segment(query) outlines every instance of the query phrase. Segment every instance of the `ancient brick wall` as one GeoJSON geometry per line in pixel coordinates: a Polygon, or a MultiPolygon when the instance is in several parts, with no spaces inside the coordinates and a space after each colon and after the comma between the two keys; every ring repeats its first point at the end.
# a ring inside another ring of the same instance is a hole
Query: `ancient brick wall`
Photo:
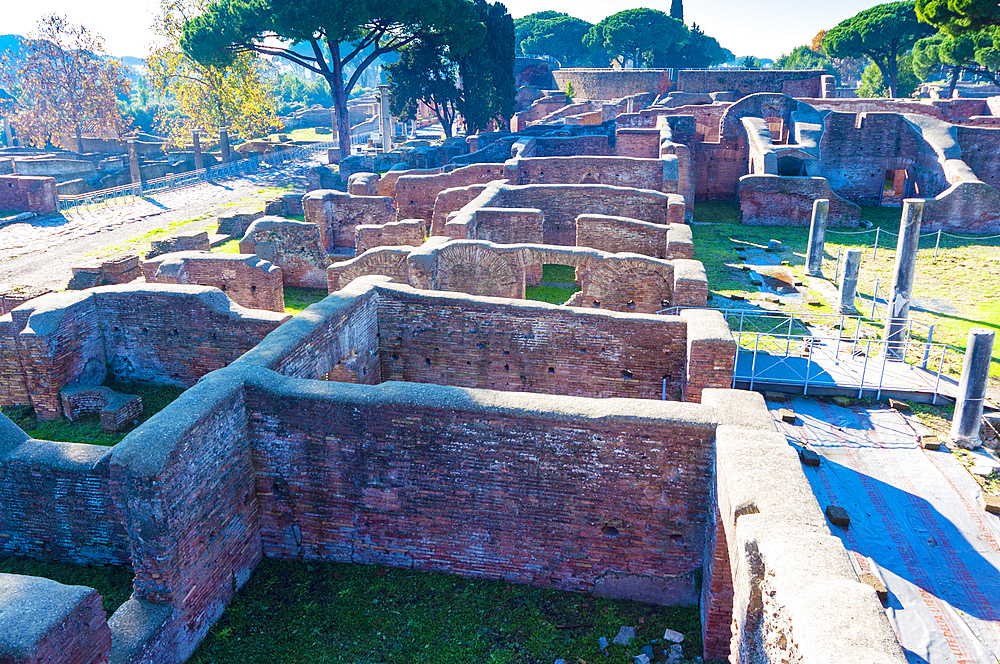
{"type": "Polygon", "coordinates": [[[120,513],[111,500],[109,473],[110,448],[83,444],[30,440],[0,413],[0,449],[4,450],[0,462],[0,494],[2,501],[0,512],[0,550],[5,554],[80,564],[103,564],[126,565],[129,561],[127,542],[120,513]]]}
{"type": "Polygon", "coordinates": [[[8,574],[0,574],[0,615],[5,616],[0,628],[0,658],[6,664],[105,664],[109,659],[112,640],[100,594],[94,588],[64,585],[51,580],[37,577],[8,574]]]}
{"type": "Polygon", "coordinates": [[[739,179],[739,197],[743,224],[755,225],[810,226],[813,204],[816,199],[824,198],[830,200],[828,226],[849,226],[856,227],[860,219],[861,208],[834,193],[825,178],[807,177],[790,177],[774,175],[746,175],[739,179]]]}
{"type": "Polygon", "coordinates": [[[938,230],[969,234],[994,234],[1000,232],[1000,191],[986,183],[975,181],[963,181],[957,183],[936,197],[925,201],[921,227],[922,232],[932,232],[938,230]]]}
{"type": "Polygon", "coordinates": [[[664,162],[659,159],[658,150],[653,158],[644,159],[629,157],[543,157],[521,158],[511,162],[504,176],[510,184],[601,184],[664,191],[664,162]]]}
{"type": "Polygon", "coordinates": [[[381,225],[360,225],[356,227],[355,254],[360,255],[372,247],[405,245],[416,246],[422,244],[426,237],[429,227],[429,221],[422,219],[407,219],[381,225]]]}
{"type": "Polygon", "coordinates": [[[735,91],[742,96],[764,92],[782,93],[799,97],[822,97],[821,77],[827,72],[823,70],[700,70],[678,70],[678,90],[684,92],[706,93],[724,91],[735,91]]]}
{"type": "Polygon", "coordinates": [[[179,252],[172,254],[166,254],[142,263],[142,271],[147,283],[193,284],[219,288],[232,300],[248,308],[284,312],[283,282],[281,268],[252,254],[221,254],[190,252],[179,252]]]}
{"type": "Polygon", "coordinates": [[[665,223],[669,196],[659,192],[606,185],[527,185],[514,187],[507,186],[501,189],[502,207],[538,208],[542,211],[544,222],[543,244],[573,246],[576,242],[576,217],[581,214],[600,214],[629,217],[656,223],[665,223]]]}
{"type": "Polygon", "coordinates": [[[618,128],[616,132],[616,154],[622,156],[650,159],[659,157],[660,131],[655,128],[618,128]]]}
{"type": "Polygon", "coordinates": [[[562,68],[552,72],[559,90],[566,90],[568,85],[572,85],[574,99],[612,100],[641,93],[653,93],[657,95],[664,95],[676,86],[673,78],[676,74],[676,70],[666,69],[610,69],[588,68],[562,68]]]}
{"type": "Polygon", "coordinates": [[[617,216],[589,214],[582,214],[576,218],[576,245],[613,253],[628,252],[659,258],[667,258],[667,235],[670,225],[654,223],[617,216]]]}
{"type": "Polygon", "coordinates": [[[321,287],[325,280],[325,268],[331,261],[326,251],[320,228],[314,223],[297,221],[275,217],[262,217],[252,223],[239,243],[240,254],[255,254],[262,259],[280,267],[284,286],[321,287]]]}
{"type": "Polygon", "coordinates": [[[396,182],[395,199],[399,219],[417,218],[431,220],[438,194],[445,190],[477,184],[483,184],[503,177],[503,164],[473,164],[448,172],[429,175],[407,174],[398,178],[396,182]]]}
{"type": "Polygon", "coordinates": [[[957,141],[961,151],[961,156],[979,179],[994,187],[1000,187],[1000,129],[988,129],[968,127],[957,127],[957,141]]]}
{"type": "Polygon", "coordinates": [[[140,284],[94,288],[87,291],[59,293],[37,298],[11,312],[14,324],[1,328],[13,336],[3,343],[5,348],[14,347],[18,357],[14,367],[22,371],[32,407],[40,419],[57,419],[61,414],[60,389],[87,373],[88,382],[103,383],[105,369],[120,380],[142,380],[156,383],[189,386],[206,373],[225,366],[251,348],[289,316],[262,310],[243,309],[217,290],[208,287],[140,284]]]}
{"type": "MultiPolygon", "coordinates": [[[[323,249],[331,252],[339,248],[353,250],[357,224],[378,225],[396,221],[397,217],[394,203],[391,198],[380,196],[357,196],[333,190],[315,190],[303,196],[303,211],[305,222],[316,225],[319,230],[321,244],[323,249]]],[[[405,215],[410,218],[416,215],[405,215]]]]}
{"type": "Polygon", "coordinates": [[[287,376],[298,378],[319,379],[328,378],[342,382],[376,384],[382,381],[378,353],[378,328],[377,291],[366,286],[356,287],[346,284],[342,290],[313,305],[309,309],[314,315],[311,321],[297,316],[267,337],[267,343],[250,351],[241,358],[239,365],[253,364],[263,366],[287,376]]]}
{"type": "Polygon", "coordinates": [[[646,402],[640,411],[568,397],[538,397],[442,387],[395,384],[371,387],[285,381],[259,381],[248,389],[264,552],[271,557],[335,560],[433,570],[663,603],[690,602],[692,573],[702,565],[713,429],[703,415],[680,404],[646,402]],[[577,416],[589,410],[601,417],[577,416]]]}
{"type": "Polygon", "coordinates": [[[591,156],[614,155],[608,135],[602,134],[587,134],[574,136],[542,136],[536,137],[536,157],[570,156],[591,156]]]}
{"type": "Polygon", "coordinates": [[[439,192],[435,198],[431,220],[431,235],[440,235],[444,233],[444,226],[448,219],[449,214],[456,212],[483,193],[489,185],[483,184],[477,184],[466,187],[451,188],[439,192]]]}
{"type": "Polygon", "coordinates": [[[392,247],[379,247],[368,250],[355,258],[333,263],[327,269],[327,287],[329,294],[339,290],[358,277],[373,275],[387,276],[393,281],[399,283],[410,283],[408,258],[415,247],[403,245],[392,247]]]}
{"type": "Polygon", "coordinates": [[[746,139],[736,141],[708,142],[695,143],[694,151],[695,190],[697,200],[732,200],[736,198],[739,178],[747,174],[748,168],[746,139]]]}
{"type": "Polygon", "coordinates": [[[124,519],[135,574],[133,598],[151,605],[170,608],[169,620],[148,648],[161,653],[159,657],[147,661],[184,662],[223,611],[237,589],[245,583],[262,556],[257,502],[247,428],[248,418],[241,379],[231,373],[217,371],[183,394],[173,404],[140,426],[113,449],[111,462],[112,494],[124,519]]]}
{"type": "Polygon", "coordinates": [[[687,326],[678,318],[636,315],[624,321],[615,313],[562,308],[536,303],[475,301],[456,294],[394,290],[391,296],[379,300],[379,330],[382,381],[397,380],[494,389],[596,397],[614,396],[659,399],[666,378],[668,398],[679,396],[685,372],[687,326]]]}
{"type": "Polygon", "coordinates": [[[51,177],[22,175],[0,175],[0,210],[23,212],[35,212],[39,214],[49,214],[56,212],[56,180],[51,177]]]}
{"type": "Polygon", "coordinates": [[[827,178],[833,190],[846,199],[861,205],[877,205],[887,170],[906,170],[922,196],[933,196],[947,188],[948,182],[933,150],[921,139],[901,115],[890,113],[872,113],[859,116],[833,112],[825,116],[825,128],[820,146],[822,157],[821,170],[814,174],[827,178]]]}

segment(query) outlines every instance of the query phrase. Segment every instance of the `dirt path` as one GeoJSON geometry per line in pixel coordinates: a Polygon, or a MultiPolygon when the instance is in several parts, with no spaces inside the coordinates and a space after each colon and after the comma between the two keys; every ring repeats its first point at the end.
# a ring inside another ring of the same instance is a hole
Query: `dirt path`
{"type": "Polygon", "coordinates": [[[315,158],[260,171],[251,176],[176,190],[122,204],[38,218],[0,228],[0,289],[16,285],[40,286],[57,290],[64,288],[71,275],[71,266],[92,260],[94,254],[105,247],[122,245],[151,231],[177,224],[174,232],[214,227],[217,214],[250,205],[258,192],[279,187],[306,188],[306,174],[309,168],[324,163],[315,158]]]}

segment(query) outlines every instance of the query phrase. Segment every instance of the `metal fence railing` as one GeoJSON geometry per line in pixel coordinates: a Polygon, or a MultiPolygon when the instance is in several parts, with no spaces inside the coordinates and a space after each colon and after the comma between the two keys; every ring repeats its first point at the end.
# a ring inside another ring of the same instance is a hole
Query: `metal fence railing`
{"type": "Polygon", "coordinates": [[[62,212],[82,206],[94,206],[105,205],[131,198],[139,198],[153,194],[193,186],[201,183],[219,181],[248,175],[255,172],[263,166],[273,166],[307,157],[320,151],[337,146],[332,142],[319,142],[312,144],[250,157],[193,171],[186,172],[117,187],[73,195],[61,195],[57,197],[58,210],[62,212]]]}

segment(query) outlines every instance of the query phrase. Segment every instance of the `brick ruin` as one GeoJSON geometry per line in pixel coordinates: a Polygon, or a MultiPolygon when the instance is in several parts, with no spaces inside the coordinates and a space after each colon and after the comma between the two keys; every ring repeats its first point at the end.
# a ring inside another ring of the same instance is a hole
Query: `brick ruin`
{"type": "Polygon", "coordinates": [[[721,314],[704,308],[710,287],[687,225],[696,199],[740,200],[746,223],[805,223],[814,198],[829,198],[832,223],[855,224],[859,206],[882,196],[885,169],[905,170],[907,182],[929,198],[924,222],[969,230],[989,227],[990,191],[995,191],[991,130],[970,104],[931,105],[928,110],[827,98],[828,81],[808,73],[727,74],[715,83],[696,71],[675,91],[661,72],[640,76],[635,93],[571,104],[549,94],[546,111],[516,135],[469,137],[470,153],[434,169],[350,174],[347,193],[322,189],[276,200],[262,213],[226,217],[227,233],[240,238],[240,255],[181,252],[149,258],[140,266],[146,282],[36,297],[0,318],[0,405],[30,405],[41,419],[106,407],[116,398],[99,389],[106,375],[181,385],[189,389],[112,448],[32,439],[0,415],[0,552],[49,560],[128,565],[135,571],[134,596],[106,619],[94,591],[0,575],[0,588],[22,587],[44,599],[45,630],[23,631],[24,649],[58,648],[63,661],[184,662],[264,557],[382,564],[480,577],[664,604],[701,603],[704,656],[739,662],[906,662],[873,589],[859,582],[840,540],[832,535],[800,466],[759,395],[730,389],[736,345],[721,314]],[[524,300],[526,288],[541,283],[542,265],[571,265],[579,290],[565,307],[524,300]],[[325,287],[329,296],[294,318],[281,313],[283,286],[325,287]]]}

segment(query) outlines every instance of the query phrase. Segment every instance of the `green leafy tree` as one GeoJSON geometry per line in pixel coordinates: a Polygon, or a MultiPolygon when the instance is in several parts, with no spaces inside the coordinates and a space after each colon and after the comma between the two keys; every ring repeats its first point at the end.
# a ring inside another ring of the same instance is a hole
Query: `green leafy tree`
{"type": "Polygon", "coordinates": [[[213,0],[204,13],[187,21],[181,43],[184,51],[199,63],[226,66],[240,53],[253,52],[281,57],[323,77],[329,85],[337,122],[341,152],[348,154],[350,150],[350,131],[347,99],[362,74],[377,58],[429,37],[443,38],[456,53],[463,53],[483,42],[485,28],[469,0],[369,0],[365,2],[331,2],[327,0],[213,0]],[[353,67],[353,73],[346,78],[346,71],[353,67]],[[302,43],[308,48],[295,49],[302,43]],[[349,45],[342,53],[341,45],[349,45]]]}
{"type": "Polygon", "coordinates": [[[774,69],[823,69],[840,80],[840,73],[833,65],[830,58],[824,54],[813,50],[807,45],[802,45],[792,50],[789,54],[783,55],[775,62],[774,69]]]}
{"type": "Polygon", "coordinates": [[[988,27],[975,32],[968,31],[951,34],[944,30],[918,41],[913,48],[913,66],[915,74],[922,79],[930,78],[940,67],[945,70],[950,79],[946,97],[951,97],[962,73],[969,72],[997,84],[996,68],[1000,63],[1000,51],[997,47],[997,38],[1000,33],[1000,28],[988,27]]]}
{"type": "Polygon", "coordinates": [[[899,83],[901,57],[912,47],[915,42],[933,32],[933,28],[918,21],[913,1],[901,1],[881,4],[861,12],[830,29],[822,40],[824,51],[832,57],[867,57],[874,63],[882,75],[890,96],[896,97],[903,91],[899,83]]]}
{"type": "Polygon", "coordinates": [[[682,22],[661,11],[645,8],[625,10],[607,17],[591,28],[584,40],[584,44],[590,48],[605,50],[620,67],[631,65],[635,67],[663,67],[676,66],[672,61],[689,35],[689,31],[682,22]]]}
{"type": "Polygon", "coordinates": [[[681,68],[705,68],[731,60],[733,56],[731,52],[721,46],[717,40],[705,34],[697,24],[693,23],[687,35],[672,53],[669,47],[664,59],[666,66],[681,68]]]}
{"type": "Polygon", "coordinates": [[[976,32],[985,27],[1000,25],[1000,7],[995,0],[917,0],[915,9],[919,19],[953,35],[966,32],[976,32]]]}
{"type": "Polygon", "coordinates": [[[739,62],[739,66],[744,69],[760,69],[762,65],[760,60],[754,56],[750,55],[743,57],[739,62]]]}
{"type": "Polygon", "coordinates": [[[486,27],[486,36],[480,45],[464,51],[456,50],[462,94],[459,109],[466,122],[468,134],[484,130],[493,120],[502,128],[509,128],[509,122],[514,112],[516,91],[514,81],[514,48],[515,36],[514,21],[501,1],[490,3],[485,0],[474,0],[474,8],[477,18],[486,27]]]}
{"type": "Polygon", "coordinates": [[[543,11],[515,20],[515,29],[516,51],[528,55],[550,55],[558,59],[563,66],[599,66],[607,63],[607,56],[599,49],[592,49],[584,45],[584,38],[594,25],[586,21],[563,13],[551,11],[543,11]]]}
{"type": "Polygon", "coordinates": [[[11,121],[17,126],[22,145],[29,144],[35,147],[47,147],[55,137],[74,136],[76,151],[83,152],[82,131],[92,131],[105,137],[118,138],[128,129],[132,120],[122,113],[119,102],[127,103],[132,87],[122,63],[104,57],[104,40],[82,26],[70,24],[64,16],[49,14],[40,20],[35,34],[24,43],[18,66],[0,66],[0,84],[16,97],[17,105],[11,121]]]}
{"type": "Polygon", "coordinates": [[[678,20],[683,23],[684,19],[683,0],[671,0],[670,12],[669,13],[670,17],[678,20]]]}
{"type": "Polygon", "coordinates": [[[897,66],[898,77],[895,95],[889,88],[880,69],[875,63],[869,64],[863,72],[857,92],[857,97],[868,98],[903,97],[910,96],[918,87],[920,82],[913,70],[913,57],[911,53],[907,53],[900,57],[897,66]]]}
{"type": "Polygon", "coordinates": [[[419,102],[425,103],[434,113],[442,125],[446,137],[451,137],[462,93],[458,86],[458,65],[447,57],[446,45],[425,40],[400,49],[398,62],[385,65],[387,83],[391,86],[389,90],[389,106],[391,114],[403,120],[412,120],[416,118],[419,102]]]}

